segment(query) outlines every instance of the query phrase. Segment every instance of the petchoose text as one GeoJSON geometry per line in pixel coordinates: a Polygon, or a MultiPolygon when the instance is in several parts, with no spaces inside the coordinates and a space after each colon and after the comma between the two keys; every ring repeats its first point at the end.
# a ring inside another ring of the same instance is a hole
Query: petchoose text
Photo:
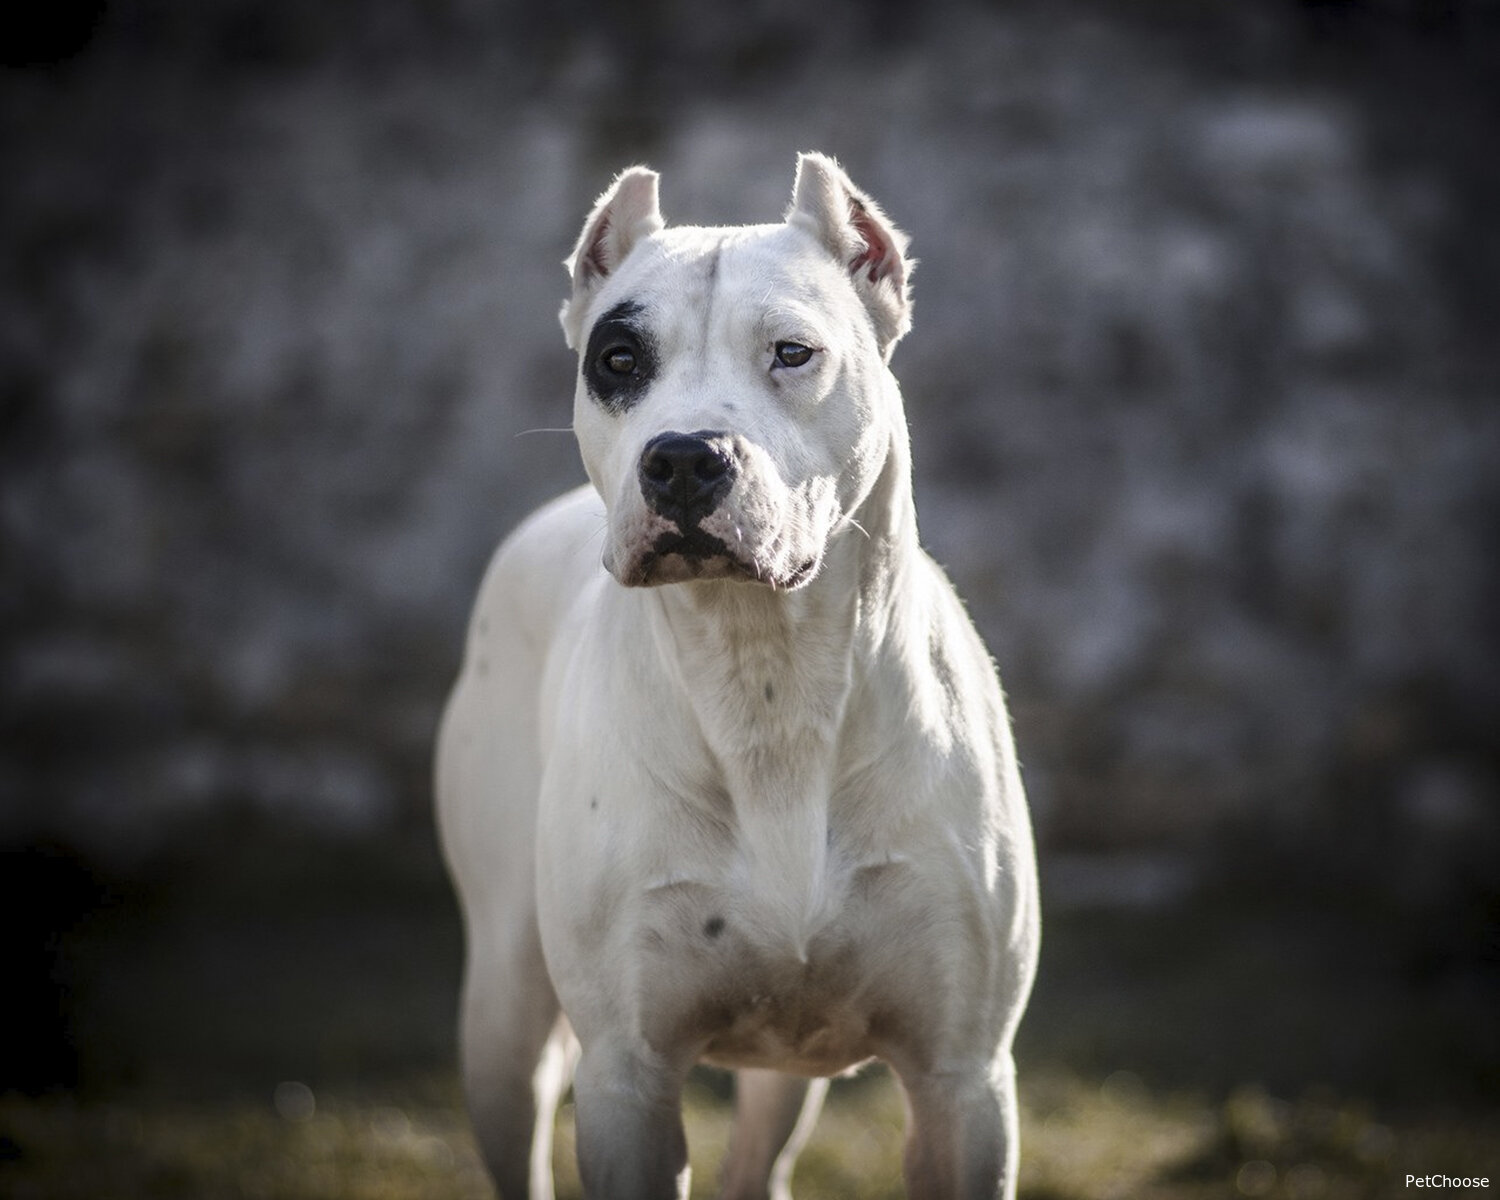
{"type": "Polygon", "coordinates": [[[1452,1177],[1436,1174],[1417,1176],[1408,1174],[1405,1178],[1407,1187],[1487,1189],[1490,1185],[1489,1177],[1452,1177]]]}

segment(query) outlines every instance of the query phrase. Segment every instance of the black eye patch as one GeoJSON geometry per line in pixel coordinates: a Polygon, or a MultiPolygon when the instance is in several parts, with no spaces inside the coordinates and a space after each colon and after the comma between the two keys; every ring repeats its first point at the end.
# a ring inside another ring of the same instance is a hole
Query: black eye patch
{"type": "Polygon", "coordinates": [[[643,322],[644,310],[639,303],[628,301],[617,305],[604,314],[592,328],[581,365],[584,380],[590,395],[609,412],[621,412],[638,401],[654,377],[657,367],[655,346],[643,322]]]}

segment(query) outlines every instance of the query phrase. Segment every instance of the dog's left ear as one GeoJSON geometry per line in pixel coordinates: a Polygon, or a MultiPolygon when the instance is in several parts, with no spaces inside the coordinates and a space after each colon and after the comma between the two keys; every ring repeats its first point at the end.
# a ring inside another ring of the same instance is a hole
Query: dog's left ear
{"type": "Polygon", "coordinates": [[[573,281],[573,295],[563,306],[560,317],[570,349],[577,346],[585,299],[605,278],[614,273],[637,242],[662,229],[664,225],[659,208],[657,173],[640,165],[624,170],[599,199],[585,223],[578,242],[564,265],[573,281]]]}
{"type": "Polygon", "coordinates": [[[892,224],[872,198],[857,188],[834,160],[818,153],[799,154],[797,174],[787,221],[811,232],[845,267],[872,318],[883,356],[888,362],[895,345],[911,326],[910,273],[916,263],[905,256],[909,238],[892,224]]]}

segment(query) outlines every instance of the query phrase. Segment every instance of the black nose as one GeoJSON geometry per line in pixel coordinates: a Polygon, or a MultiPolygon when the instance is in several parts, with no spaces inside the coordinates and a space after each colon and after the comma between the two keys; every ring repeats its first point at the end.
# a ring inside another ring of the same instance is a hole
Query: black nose
{"type": "Polygon", "coordinates": [[[650,507],[658,513],[675,521],[685,530],[713,511],[731,487],[735,473],[735,461],[722,446],[723,434],[701,431],[690,434],[671,432],[659,435],[646,444],[640,459],[639,478],[643,496],[650,507]]]}

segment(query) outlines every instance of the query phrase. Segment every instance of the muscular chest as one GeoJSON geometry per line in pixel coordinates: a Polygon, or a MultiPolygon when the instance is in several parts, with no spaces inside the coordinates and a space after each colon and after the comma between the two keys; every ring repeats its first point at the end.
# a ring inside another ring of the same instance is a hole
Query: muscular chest
{"type": "Polygon", "coordinates": [[[834,882],[836,894],[800,946],[750,894],[731,885],[676,884],[645,896],[631,933],[638,970],[633,981],[642,1031],[656,1045],[694,1045],[700,1057],[721,1066],[771,1065],[812,1074],[835,1073],[879,1053],[920,994],[915,980],[935,969],[920,910],[913,902],[913,881],[903,863],[853,868],[834,882]]]}

